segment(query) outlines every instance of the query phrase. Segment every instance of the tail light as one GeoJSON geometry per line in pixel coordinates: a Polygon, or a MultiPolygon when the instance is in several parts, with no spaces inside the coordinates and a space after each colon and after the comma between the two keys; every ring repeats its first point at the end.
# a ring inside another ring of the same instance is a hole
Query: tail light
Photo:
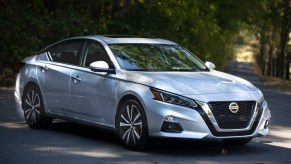
{"type": "Polygon", "coordinates": [[[17,72],[21,71],[19,70],[26,64],[23,62],[18,62],[16,66],[17,66],[17,72]]]}

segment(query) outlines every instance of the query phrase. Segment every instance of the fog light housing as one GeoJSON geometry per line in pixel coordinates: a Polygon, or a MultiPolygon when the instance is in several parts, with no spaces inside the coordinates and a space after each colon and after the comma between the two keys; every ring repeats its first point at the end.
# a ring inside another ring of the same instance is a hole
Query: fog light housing
{"type": "Polygon", "coordinates": [[[264,127],[266,129],[269,125],[269,120],[266,120],[264,127]]]}
{"type": "Polygon", "coordinates": [[[161,130],[163,132],[177,133],[181,133],[183,130],[183,129],[180,124],[181,123],[176,122],[173,116],[167,116],[167,118],[166,116],[162,125],[161,130]]]}

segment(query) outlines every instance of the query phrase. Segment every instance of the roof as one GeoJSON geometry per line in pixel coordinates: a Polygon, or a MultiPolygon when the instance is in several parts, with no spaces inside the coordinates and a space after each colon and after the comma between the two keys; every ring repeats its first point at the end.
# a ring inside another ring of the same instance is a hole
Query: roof
{"type": "Polygon", "coordinates": [[[75,39],[96,39],[103,40],[105,43],[110,44],[162,44],[179,45],[176,43],[168,40],[156,38],[142,38],[130,35],[95,35],[91,36],[82,36],[69,38],[62,40],[59,41],[52,44],[40,51],[38,52],[41,53],[48,48],[54,45],[64,41],[75,39]]]}
{"type": "Polygon", "coordinates": [[[108,35],[110,36],[96,35],[98,36],[93,36],[93,37],[101,39],[108,44],[168,44],[177,45],[177,43],[168,40],[156,38],[141,38],[133,36],[119,35],[108,35]]]}

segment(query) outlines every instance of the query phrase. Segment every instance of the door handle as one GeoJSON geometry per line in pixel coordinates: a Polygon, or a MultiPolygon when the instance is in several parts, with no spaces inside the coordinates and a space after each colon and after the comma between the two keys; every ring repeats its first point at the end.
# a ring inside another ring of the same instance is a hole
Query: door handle
{"type": "Polygon", "coordinates": [[[48,69],[49,68],[45,65],[43,66],[41,66],[41,72],[46,72],[48,69]]]}
{"type": "Polygon", "coordinates": [[[77,75],[75,76],[73,76],[71,77],[74,83],[77,83],[81,81],[82,79],[77,75]]]}

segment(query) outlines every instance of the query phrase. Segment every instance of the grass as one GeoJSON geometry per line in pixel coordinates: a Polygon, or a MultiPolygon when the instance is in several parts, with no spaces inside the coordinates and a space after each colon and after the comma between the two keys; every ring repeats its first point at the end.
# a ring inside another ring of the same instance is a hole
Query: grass
{"type": "Polygon", "coordinates": [[[283,90],[289,92],[291,92],[291,81],[289,80],[283,80],[279,78],[271,77],[263,77],[264,85],[265,85],[272,88],[277,89],[283,90]]]}

